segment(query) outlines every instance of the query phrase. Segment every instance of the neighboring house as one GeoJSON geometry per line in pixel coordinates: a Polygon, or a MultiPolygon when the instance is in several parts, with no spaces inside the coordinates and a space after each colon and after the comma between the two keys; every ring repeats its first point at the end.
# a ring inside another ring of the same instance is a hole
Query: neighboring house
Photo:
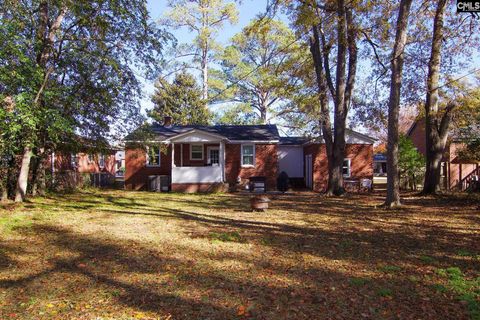
{"type": "Polygon", "coordinates": [[[48,165],[51,172],[54,173],[69,171],[75,171],[79,173],[108,173],[114,176],[116,171],[115,150],[102,153],[93,153],[81,152],[77,153],[55,152],[50,155],[48,159],[48,165]]]}
{"type": "MultiPolygon", "coordinates": [[[[479,176],[479,163],[473,163],[460,160],[457,154],[457,151],[464,146],[464,138],[453,132],[450,135],[446,146],[441,164],[441,173],[442,185],[444,189],[450,190],[454,189],[463,191],[467,188],[472,176],[479,176]]],[[[407,134],[412,140],[418,151],[425,156],[426,154],[426,146],[425,123],[423,119],[415,120],[407,133],[407,134]]]]}
{"type": "Polygon", "coordinates": [[[387,165],[387,159],[386,155],[379,153],[375,154],[374,155],[373,162],[374,172],[374,176],[377,177],[386,177],[387,173],[386,167],[387,165]]]}
{"type": "Polygon", "coordinates": [[[115,176],[118,178],[123,178],[125,173],[125,150],[117,150],[115,154],[115,176]]]}
{"type": "MultiPolygon", "coordinates": [[[[164,176],[163,182],[168,181],[169,185],[167,189],[179,192],[205,192],[222,185],[231,189],[247,186],[252,179],[264,179],[267,190],[275,190],[278,175],[282,170],[286,172],[292,180],[303,180],[308,188],[318,191],[325,190],[328,175],[326,154],[324,144],[299,137],[280,137],[276,125],[255,125],[233,126],[229,125],[207,126],[181,126],[171,125],[170,120],[167,116],[164,125],[155,124],[150,127],[155,136],[146,143],[135,132],[126,137],[126,161],[125,188],[135,190],[149,190],[149,182],[156,176],[164,176]]],[[[373,139],[350,130],[347,139],[346,155],[344,171],[346,177],[353,179],[373,178],[373,139]]]]}
{"type": "MultiPolygon", "coordinates": [[[[368,179],[373,180],[373,145],[375,139],[360,133],[347,129],[346,132],[346,138],[345,157],[343,165],[343,175],[345,181],[350,181],[364,179],[368,179]]],[[[325,191],[328,183],[328,166],[326,150],[326,146],[322,141],[316,142],[311,141],[304,144],[305,170],[305,181],[307,188],[317,191],[325,191]]]]}

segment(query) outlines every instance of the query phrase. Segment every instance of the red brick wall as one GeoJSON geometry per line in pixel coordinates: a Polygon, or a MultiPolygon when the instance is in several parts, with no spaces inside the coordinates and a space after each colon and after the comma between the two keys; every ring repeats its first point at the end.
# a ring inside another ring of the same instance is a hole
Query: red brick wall
{"type": "Polygon", "coordinates": [[[419,120],[417,120],[414,128],[410,134],[409,136],[412,140],[413,143],[417,149],[421,154],[425,156],[426,154],[426,143],[425,128],[425,124],[423,119],[419,120]]]}
{"type": "Polygon", "coordinates": [[[129,190],[147,190],[148,176],[151,175],[171,175],[171,147],[169,146],[166,154],[162,152],[160,158],[161,158],[159,167],[154,167],[146,166],[146,151],[140,148],[126,148],[125,157],[126,168],[125,177],[125,188],[129,190]]]}
{"type": "Polygon", "coordinates": [[[237,181],[237,177],[241,178],[242,182],[246,182],[247,179],[252,176],[265,176],[267,179],[267,190],[274,190],[276,187],[276,182],[278,166],[277,145],[275,144],[255,144],[255,167],[241,167],[241,144],[226,144],[226,157],[225,161],[226,169],[226,180],[230,185],[234,185],[237,181]]]}
{"type": "MultiPolygon", "coordinates": [[[[249,167],[241,167],[240,156],[240,144],[226,144],[225,148],[226,154],[225,159],[225,171],[227,183],[234,185],[239,177],[245,181],[252,176],[263,176],[267,177],[267,188],[272,191],[276,186],[277,169],[278,165],[277,148],[277,144],[255,144],[255,166],[251,168],[249,167]]],[[[160,167],[146,167],[146,157],[144,149],[129,149],[127,146],[126,153],[126,162],[125,185],[127,189],[136,190],[147,190],[147,185],[148,175],[171,175],[171,147],[169,147],[167,155],[162,153],[160,167]]],[[[183,166],[193,166],[197,165],[202,166],[207,163],[207,155],[206,151],[208,146],[218,146],[218,144],[209,144],[204,146],[204,159],[201,161],[194,161],[190,160],[190,148],[188,144],[183,144],[183,166]]],[[[175,145],[175,164],[180,167],[180,144],[175,145]]]]}
{"type": "Polygon", "coordinates": [[[448,147],[449,153],[449,159],[450,163],[448,164],[450,169],[449,170],[449,188],[455,189],[459,186],[459,182],[473,171],[475,170],[478,164],[472,163],[460,163],[460,162],[457,156],[457,152],[464,147],[465,144],[452,142],[448,147]]]}
{"type": "Polygon", "coordinates": [[[81,173],[91,173],[108,172],[115,176],[115,154],[105,155],[105,166],[103,169],[99,165],[99,158],[95,155],[91,162],[88,159],[88,154],[82,153],[78,153],[78,165],[77,170],[81,173]]]}
{"type": "MultiPolygon", "coordinates": [[[[76,170],[81,173],[94,173],[107,172],[115,176],[116,169],[115,164],[115,153],[109,154],[105,154],[105,165],[103,168],[99,166],[99,160],[97,155],[95,154],[92,160],[93,161],[89,161],[87,153],[77,153],[78,161],[78,167],[76,168],[73,167],[71,161],[71,154],[55,153],[55,171],[60,172],[68,170],[76,170]]],[[[46,168],[50,170],[51,168],[51,155],[48,155],[47,161],[46,168]]]]}
{"type": "MultiPolygon", "coordinates": [[[[372,179],[373,177],[373,145],[361,144],[347,144],[345,150],[345,158],[351,159],[351,179],[367,178],[372,179]]],[[[325,191],[328,183],[328,164],[325,144],[312,144],[304,147],[304,155],[312,154],[313,176],[313,190],[321,192],[325,191]]]]}
{"type": "MultiPolygon", "coordinates": [[[[458,162],[457,155],[457,150],[463,145],[455,142],[447,142],[444,155],[442,161],[448,161],[447,165],[448,185],[450,189],[458,187],[459,181],[465,177],[470,173],[476,168],[476,164],[472,164],[466,163],[462,164],[458,162]]],[[[411,132],[410,136],[414,144],[417,148],[419,152],[425,156],[426,154],[426,148],[425,125],[423,119],[417,121],[415,128],[411,132]]]]}
{"type": "Polygon", "coordinates": [[[208,159],[207,148],[210,147],[214,146],[219,148],[219,144],[204,144],[204,155],[203,160],[190,160],[190,145],[188,144],[175,144],[175,165],[177,166],[181,166],[181,157],[182,155],[181,150],[183,147],[183,166],[203,166],[207,165],[208,159]]]}

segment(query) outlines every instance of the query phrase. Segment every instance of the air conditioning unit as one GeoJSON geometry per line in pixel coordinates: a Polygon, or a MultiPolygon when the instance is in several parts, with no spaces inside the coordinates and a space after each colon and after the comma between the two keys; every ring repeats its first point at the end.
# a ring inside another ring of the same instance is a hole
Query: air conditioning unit
{"type": "Polygon", "coordinates": [[[149,191],[158,192],[166,192],[170,191],[170,176],[164,175],[151,175],[149,176],[148,177],[148,189],[149,191]]]}

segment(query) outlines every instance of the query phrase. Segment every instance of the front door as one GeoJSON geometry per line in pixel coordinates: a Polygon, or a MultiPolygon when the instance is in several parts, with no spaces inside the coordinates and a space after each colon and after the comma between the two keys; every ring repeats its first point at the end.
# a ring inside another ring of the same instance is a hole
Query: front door
{"type": "Polygon", "coordinates": [[[308,189],[312,189],[313,187],[313,179],[312,156],[311,154],[305,156],[305,180],[306,186],[308,189]]]}
{"type": "Polygon", "coordinates": [[[207,148],[208,156],[208,164],[214,166],[218,166],[219,164],[219,148],[217,147],[209,147],[207,148]]]}

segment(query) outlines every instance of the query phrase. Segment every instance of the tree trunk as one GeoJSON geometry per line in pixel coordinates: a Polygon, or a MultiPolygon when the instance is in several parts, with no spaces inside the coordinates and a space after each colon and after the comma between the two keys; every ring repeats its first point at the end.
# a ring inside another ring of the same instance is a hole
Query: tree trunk
{"type": "Polygon", "coordinates": [[[348,39],[347,38],[347,26],[345,4],[345,0],[338,0],[337,3],[337,54],[336,77],[334,108],[334,128],[333,155],[331,159],[331,171],[329,174],[329,181],[327,189],[327,195],[340,195],[344,193],[343,182],[343,165],[345,150],[345,132],[346,122],[345,97],[347,80],[346,79],[346,60],[348,39]]]}
{"type": "Polygon", "coordinates": [[[260,112],[260,119],[262,124],[266,124],[267,122],[267,112],[266,108],[262,106],[260,112]]]}
{"type": "Polygon", "coordinates": [[[30,147],[25,147],[19,175],[18,176],[16,192],[15,198],[15,202],[23,202],[25,199],[27,188],[30,163],[32,155],[32,152],[30,147]]]}
{"type": "Polygon", "coordinates": [[[31,168],[32,174],[30,183],[31,187],[31,196],[34,197],[37,195],[37,170],[38,172],[39,161],[38,156],[35,156],[31,161],[31,168]]]}
{"type": "Polygon", "coordinates": [[[8,201],[8,191],[5,185],[5,188],[2,188],[1,195],[1,197],[0,202],[4,202],[8,201]]]}
{"type": "Polygon", "coordinates": [[[426,161],[426,170],[423,190],[422,194],[434,194],[440,191],[440,184],[441,162],[446,142],[450,113],[447,108],[440,122],[448,121],[444,133],[440,128],[438,112],[438,108],[439,92],[438,87],[440,74],[441,54],[441,49],[443,37],[443,20],[447,0],[440,0],[438,3],[434,20],[434,24],[430,59],[428,67],[427,92],[425,106],[426,161]]]}
{"type": "MultiPolygon", "coordinates": [[[[39,2],[39,21],[36,38],[41,44],[40,49],[37,53],[36,58],[37,65],[43,70],[43,82],[39,88],[33,103],[34,108],[39,107],[50,76],[54,70],[53,66],[48,67],[48,62],[52,56],[52,50],[55,42],[55,38],[59,30],[67,12],[67,8],[63,6],[57,17],[49,23],[49,1],[43,0],[39,2]]],[[[25,147],[20,172],[17,181],[17,187],[15,193],[15,202],[22,202],[25,198],[28,185],[28,178],[32,151],[30,147],[25,147]]]]}
{"type": "Polygon", "coordinates": [[[206,41],[204,49],[203,47],[201,66],[202,70],[202,98],[205,100],[209,99],[208,98],[208,48],[208,41],[207,43],[206,41]]]}
{"type": "Polygon", "coordinates": [[[9,198],[14,196],[16,188],[17,174],[17,160],[15,156],[12,156],[9,161],[8,165],[7,174],[7,197],[9,198]]]}
{"type": "Polygon", "coordinates": [[[0,201],[3,202],[7,201],[8,199],[8,168],[6,168],[2,167],[1,169],[0,167],[0,201]]]}
{"type": "Polygon", "coordinates": [[[317,88],[319,96],[320,110],[320,115],[319,124],[321,128],[323,138],[326,148],[328,163],[329,184],[326,188],[329,189],[330,182],[333,178],[333,144],[332,129],[328,104],[328,99],[327,90],[328,90],[326,78],[324,71],[323,56],[323,50],[320,44],[319,28],[321,28],[321,24],[320,24],[312,28],[313,33],[310,39],[310,51],[313,57],[317,83],[317,88]]]}
{"type": "Polygon", "coordinates": [[[325,40],[322,33],[322,45],[320,48],[320,38],[318,32],[321,27],[321,14],[317,14],[320,20],[319,25],[313,29],[313,36],[310,43],[310,50],[314,60],[318,89],[320,96],[322,133],[326,147],[328,163],[329,178],[326,193],[328,195],[340,195],[344,193],[343,182],[343,165],[345,154],[345,145],[346,119],[355,82],[357,61],[356,30],[351,9],[346,9],[345,0],[337,0],[336,15],[337,13],[337,55],[335,85],[334,87],[328,64],[328,55],[329,51],[325,45],[325,40]],[[334,102],[334,114],[333,135],[330,119],[327,94],[329,88],[334,102]],[[348,80],[346,76],[347,60],[347,52],[349,57],[348,66],[348,80]]]}
{"type": "Polygon", "coordinates": [[[398,14],[395,41],[392,57],[391,68],[391,75],[390,92],[388,108],[388,130],[387,153],[387,194],[385,204],[386,207],[394,207],[400,205],[400,187],[398,161],[399,127],[399,119],[400,97],[402,81],[402,73],[404,57],[404,48],[406,44],[407,36],[408,18],[412,0],[401,0],[398,14]]]}
{"type": "Polygon", "coordinates": [[[32,178],[32,196],[38,196],[36,195],[44,196],[46,191],[45,170],[45,166],[44,166],[46,158],[46,153],[44,148],[40,148],[40,149],[35,160],[35,164],[33,169],[32,178]]]}

